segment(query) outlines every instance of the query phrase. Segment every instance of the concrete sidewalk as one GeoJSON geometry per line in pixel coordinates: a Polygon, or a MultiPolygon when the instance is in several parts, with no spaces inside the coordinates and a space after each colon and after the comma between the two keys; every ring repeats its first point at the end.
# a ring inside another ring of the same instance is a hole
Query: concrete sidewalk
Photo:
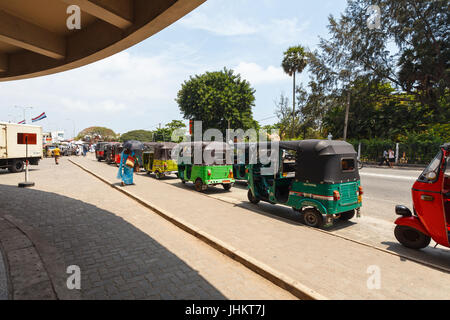
{"type": "MultiPolygon", "coordinates": [[[[147,176],[135,175],[135,185],[123,187],[125,190],[184,221],[198,230],[212,236],[220,241],[233,247],[240,252],[330,299],[450,299],[450,275],[446,273],[343,239],[298,224],[248,210],[241,206],[222,202],[192,191],[192,184],[174,186],[163,183],[147,176]],[[368,288],[377,274],[381,283],[379,288],[368,288]]],[[[102,177],[112,184],[119,184],[116,178],[117,168],[88,158],[75,158],[72,160],[102,177]]]]}
{"type": "Polygon", "coordinates": [[[23,181],[23,173],[11,174],[0,170],[0,219],[0,243],[0,250],[4,251],[6,269],[11,285],[9,289],[12,299],[165,299],[221,299],[290,300],[296,297],[183,231],[143,206],[84,171],[63,157],[57,167],[51,159],[44,159],[38,167],[32,167],[29,178],[37,184],[32,188],[17,188],[18,182],[23,181]],[[67,280],[71,274],[67,268],[79,266],[81,285],[79,289],[68,290],[67,280]],[[50,284],[54,295],[46,294],[42,286],[50,284]],[[78,296],[68,297],[62,289],[78,296]]]}

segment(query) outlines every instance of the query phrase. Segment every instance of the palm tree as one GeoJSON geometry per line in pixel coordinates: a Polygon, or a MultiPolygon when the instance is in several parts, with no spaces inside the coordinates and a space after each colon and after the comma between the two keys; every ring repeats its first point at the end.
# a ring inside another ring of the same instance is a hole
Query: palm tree
{"type": "Polygon", "coordinates": [[[285,73],[286,73],[290,76],[293,76],[293,108],[292,138],[296,137],[295,136],[295,94],[296,90],[295,77],[296,73],[301,73],[307,64],[305,50],[301,45],[297,46],[291,47],[286,51],[284,53],[284,57],[282,63],[282,67],[285,73]]]}

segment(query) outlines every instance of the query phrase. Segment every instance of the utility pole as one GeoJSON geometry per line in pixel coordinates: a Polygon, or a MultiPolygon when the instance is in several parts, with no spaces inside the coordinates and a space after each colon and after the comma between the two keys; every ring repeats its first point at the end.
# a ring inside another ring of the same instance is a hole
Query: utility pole
{"type": "Polygon", "coordinates": [[[347,97],[347,102],[345,115],[344,132],[343,136],[343,140],[346,141],[347,135],[348,118],[350,103],[350,88],[349,86],[347,97]]]}
{"type": "Polygon", "coordinates": [[[293,108],[292,131],[292,135],[291,140],[294,139],[295,131],[295,76],[296,72],[294,70],[293,75],[293,108]]]}

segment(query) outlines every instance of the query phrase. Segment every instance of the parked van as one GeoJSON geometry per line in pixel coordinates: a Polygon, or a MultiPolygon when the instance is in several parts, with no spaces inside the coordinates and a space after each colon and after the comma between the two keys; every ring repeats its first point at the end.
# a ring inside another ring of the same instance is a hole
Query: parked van
{"type": "Polygon", "coordinates": [[[30,125],[7,123],[0,122],[0,168],[8,168],[9,171],[14,173],[23,171],[24,167],[24,162],[28,155],[29,164],[34,165],[38,165],[39,161],[43,156],[42,127],[30,125]]]}

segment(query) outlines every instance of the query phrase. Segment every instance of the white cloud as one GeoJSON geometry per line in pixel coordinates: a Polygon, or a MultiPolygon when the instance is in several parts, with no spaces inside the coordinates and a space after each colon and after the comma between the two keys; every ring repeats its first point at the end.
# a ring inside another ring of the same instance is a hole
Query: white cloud
{"type": "Polygon", "coordinates": [[[306,30],[310,23],[308,20],[300,23],[296,17],[287,19],[273,19],[263,22],[256,22],[249,19],[239,18],[230,14],[226,15],[219,13],[212,15],[207,15],[200,11],[193,13],[180,21],[179,24],[187,28],[201,30],[220,36],[255,36],[262,37],[276,44],[284,44],[302,40],[301,33],[306,30]]]}
{"type": "Polygon", "coordinates": [[[194,13],[185,18],[179,22],[179,24],[191,29],[197,29],[209,32],[217,35],[226,36],[230,36],[249,35],[254,34],[258,32],[258,25],[253,25],[235,17],[229,17],[221,16],[214,17],[208,16],[201,12],[194,12],[194,13]]]}
{"type": "Polygon", "coordinates": [[[0,120],[21,120],[21,111],[12,106],[33,106],[33,110],[28,112],[28,117],[45,111],[48,118],[40,124],[45,127],[47,123],[53,130],[57,127],[64,129],[68,134],[72,134],[73,124],[66,119],[75,119],[77,129],[80,130],[94,122],[98,125],[104,125],[121,132],[134,128],[146,128],[152,126],[154,122],[164,122],[166,118],[173,119],[181,119],[180,113],[174,100],[181,84],[192,71],[181,62],[164,56],[144,56],[134,55],[128,52],[122,52],[93,64],[69,71],[44,77],[2,83],[0,87],[0,120]]]}
{"type": "Polygon", "coordinates": [[[269,66],[265,68],[255,63],[251,62],[240,62],[233,70],[240,74],[242,78],[247,80],[253,85],[272,83],[276,82],[285,81],[289,79],[288,75],[286,75],[281,67],[269,66]]]}

